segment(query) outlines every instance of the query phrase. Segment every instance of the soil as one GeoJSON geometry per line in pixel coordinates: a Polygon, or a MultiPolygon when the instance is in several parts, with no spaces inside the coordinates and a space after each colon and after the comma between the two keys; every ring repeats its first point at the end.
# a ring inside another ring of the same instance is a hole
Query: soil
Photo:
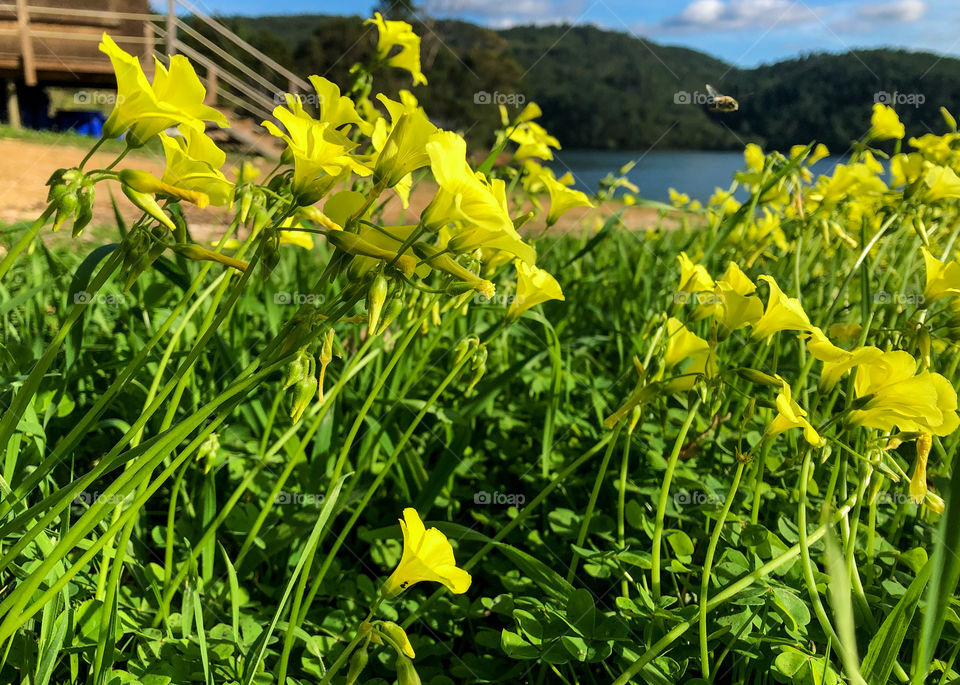
{"type": "MultiPolygon", "coordinates": [[[[74,144],[54,144],[3,138],[0,142],[0,225],[35,219],[46,208],[47,180],[55,170],[76,166],[88,150],[74,144]]],[[[211,207],[201,210],[195,207],[187,207],[186,212],[193,236],[198,241],[216,239],[229,222],[230,209],[211,207]]],[[[123,195],[115,183],[107,181],[106,186],[98,184],[93,226],[109,226],[115,222],[110,196],[111,192],[126,219],[131,222],[141,214],[123,195]]],[[[551,230],[567,232],[595,231],[621,204],[611,202],[594,209],[576,208],[568,212],[551,230]]],[[[404,210],[396,196],[392,194],[385,208],[385,216],[388,222],[413,222],[435,193],[435,185],[426,182],[418,184],[411,195],[409,208],[404,210]]],[[[138,168],[161,176],[164,166],[163,155],[137,151],[127,156],[116,168],[138,168]]],[[[659,211],[644,207],[628,207],[623,217],[624,224],[631,229],[640,230],[647,229],[659,221],[659,211]]],[[[87,165],[88,169],[104,168],[114,160],[117,152],[96,152],[87,165]]],[[[272,162],[258,157],[255,163],[262,168],[272,168],[272,162]]],[[[533,221],[532,232],[539,232],[543,225],[533,221]]]]}

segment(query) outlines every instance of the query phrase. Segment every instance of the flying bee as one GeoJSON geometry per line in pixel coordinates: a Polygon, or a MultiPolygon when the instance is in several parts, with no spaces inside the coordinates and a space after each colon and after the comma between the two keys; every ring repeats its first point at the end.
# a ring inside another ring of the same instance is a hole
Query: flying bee
{"type": "Polygon", "coordinates": [[[738,102],[732,97],[718,93],[710,84],[706,84],[706,88],[708,95],[708,109],[721,112],[728,112],[737,111],[739,107],[738,102]]]}

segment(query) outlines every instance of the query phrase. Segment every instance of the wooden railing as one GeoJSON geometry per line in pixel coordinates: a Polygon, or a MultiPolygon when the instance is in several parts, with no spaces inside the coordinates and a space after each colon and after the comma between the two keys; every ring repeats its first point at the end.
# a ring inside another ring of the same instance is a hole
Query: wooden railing
{"type": "Polygon", "coordinates": [[[27,0],[0,3],[0,19],[6,19],[7,26],[0,23],[0,36],[14,36],[19,40],[9,41],[19,47],[18,55],[0,51],[0,58],[21,65],[23,81],[28,85],[38,85],[38,73],[56,66],[49,64],[38,69],[37,49],[46,53],[48,63],[57,59],[57,48],[66,45],[90,44],[89,56],[69,64],[61,60],[64,72],[74,75],[79,84],[83,82],[84,71],[102,73],[110,71],[110,66],[94,47],[105,30],[122,46],[146,59],[148,70],[154,56],[164,60],[167,54],[184,54],[195,64],[206,81],[209,103],[215,106],[221,102],[242,113],[261,118],[271,118],[275,105],[283,102],[282,93],[309,90],[308,83],[245,41],[220,22],[203,12],[188,0],[167,0],[166,14],[36,6],[27,0]]]}

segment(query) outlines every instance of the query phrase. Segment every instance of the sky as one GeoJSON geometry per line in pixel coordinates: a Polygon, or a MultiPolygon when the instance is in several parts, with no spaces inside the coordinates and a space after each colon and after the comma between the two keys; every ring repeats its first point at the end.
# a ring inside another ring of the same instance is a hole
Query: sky
{"type": "MultiPolygon", "coordinates": [[[[495,28],[534,23],[564,23],[591,24],[611,30],[622,31],[663,44],[684,46],[697,49],[739,66],[748,67],[812,52],[842,52],[850,49],[888,46],[960,56],[960,3],[956,0],[420,0],[419,4],[432,16],[462,19],[495,28]]],[[[289,14],[304,13],[368,15],[375,3],[367,0],[270,0],[192,0],[197,6],[211,14],[289,14]]]]}

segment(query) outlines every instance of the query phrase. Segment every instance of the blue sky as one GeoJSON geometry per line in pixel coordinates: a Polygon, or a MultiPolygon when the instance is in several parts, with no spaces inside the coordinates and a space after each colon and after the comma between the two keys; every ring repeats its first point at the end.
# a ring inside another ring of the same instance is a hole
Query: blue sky
{"type": "MultiPolygon", "coordinates": [[[[891,46],[956,55],[960,54],[960,4],[955,0],[511,0],[420,0],[420,4],[433,16],[460,18],[493,27],[533,23],[589,23],[613,30],[624,31],[662,43],[696,48],[741,66],[751,66],[814,51],[838,52],[853,48],[891,46]]],[[[368,14],[375,3],[364,0],[262,0],[192,0],[205,11],[222,14],[262,14],[265,6],[271,14],[315,13],[334,14],[368,14]]]]}

